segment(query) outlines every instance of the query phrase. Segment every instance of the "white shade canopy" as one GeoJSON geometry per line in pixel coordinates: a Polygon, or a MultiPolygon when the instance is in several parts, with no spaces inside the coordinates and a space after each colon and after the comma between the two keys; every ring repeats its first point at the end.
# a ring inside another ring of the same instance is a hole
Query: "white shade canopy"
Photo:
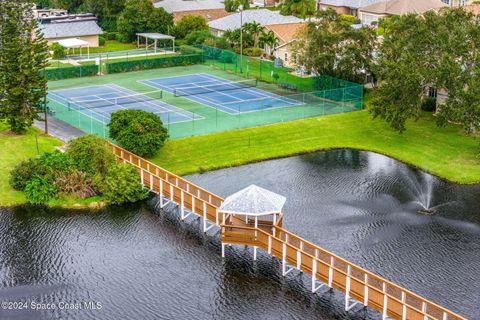
{"type": "Polygon", "coordinates": [[[74,38],[70,38],[68,39],[59,40],[57,41],[62,47],[67,48],[76,48],[87,47],[89,46],[89,42],[82,40],[74,38]]]}
{"type": "Polygon", "coordinates": [[[234,214],[238,214],[254,216],[260,216],[280,213],[286,201],[286,198],[280,195],[255,185],[250,185],[250,186],[237,192],[226,198],[220,207],[219,212],[234,214]]]}

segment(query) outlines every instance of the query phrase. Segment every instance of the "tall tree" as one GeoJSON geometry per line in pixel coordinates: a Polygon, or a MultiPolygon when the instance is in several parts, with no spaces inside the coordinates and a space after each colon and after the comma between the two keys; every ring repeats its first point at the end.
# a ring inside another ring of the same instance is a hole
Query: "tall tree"
{"type": "Polygon", "coordinates": [[[257,49],[259,42],[259,37],[263,29],[262,25],[256,22],[256,21],[252,21],[254,22],[247,23],[243,25],[243,31],[250,34],[252,36],[254,43],[254,47],[256,47],[257,49]]]}
{"type": "Polygon", "coordinates": [[[126,0],[124,9],[118,18],[117,23],[117,28],[119,32],[126,36],[129,40],[133,40],[137,32],[152,32],[167,33],[173,27],[173,16],[165,11],[163,8],[155,8],[151,0],[126,0]]]}
{"type": "Polygon", "coordinates": [[[315,0],[285,0],[281,8],[281,15],[293,15],[303,19],[305,19],[310,16],[314,15],[316,10],[315,5],[315,0]]]}
{"type": "Polygon", "coordinates": [[[426,94],[432,87],[448,96],[437,106],[437,125],[444,125],[449,121],[462,124],[468,132],[480,128],[478,103],[471,99],[475,97],[480,75],[478,66],[480,62],[480,19],[467,13],[462,9],[443,10],[441,13],[427,12],[423,16],[409,15],[400,17],[390,23],[389,30],[378,53],[377,75],[379,79],[380,87],[371,108],[372,116],[383,118],[395,129],[401,132],[406,129],[405,123],[409,119],[417,120],[421,113],[422,105],[426,98],[426,94]]]}
{"type": "Polygon", "coordinates": [[[208,31],[209,27],[208,26],[207,21],[203,16],[188,15],[181,18],[176,24],[174,28],[174,32],[176,37],[182,39],[186,37],[189,33],[197,31],[208,31]]]}
{"type": "Polygon", "coordinates": [[[305,27],[301,29],[298,36],[299,40],[293,43],[293,57],[296,63],[309,69],[318,74],[330,75],[353,81],[363,82],[365,78],[365,74],[370,72],[372,65],[372,57],[376,44],[374,31],[370,28],[366,27],[359,29],[354,29],[348,24],[333,10],[326,10],[321,12],[318,21],[308,23],[305,27]]]}
{"type": "Polygon", "coordinates": [[[38,29],[32,12],[33,4],[30,0],[2,0],[0,8],[0,113],[0,118],[6,120],[13,132],[22,133],[31,125],[35,119],[41,119],[38,115],[40,105],[47,92],[47,81],[43,73],[47,65],[48,53],[47,43],[38,29]]]}

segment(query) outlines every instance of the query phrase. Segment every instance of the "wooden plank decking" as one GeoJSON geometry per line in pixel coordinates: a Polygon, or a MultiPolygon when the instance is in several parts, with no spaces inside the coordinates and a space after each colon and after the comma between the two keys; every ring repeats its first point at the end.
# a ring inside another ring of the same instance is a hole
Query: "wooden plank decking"
{"type": "Polygon", "coordinates": [[[110,148],[120,161],[133,165],[138,171],[144,186],[165,199],[178,205],[183,219],[186,211],[203,218],[203,228],[205,232],[214,225],[221,227],[221,235],[222,247],[226,244],[242,244],[260,248],[266,252],[280,259],[282,263],[282,271],[284,275],[295,269],[312,276],[311,288],[313,293],[323,286],[335,289],[345,294],[345,309],[349,310],[358,303],[372,308],[380,312],[384,318],[422,320],[449,320],[465,318],[383,278],[332,253],[294,234],[283,228],[281,220],[275,225],[263,225],[256,228],[249,224],[240,220],[227,219],[217,211],[224,199],[164,169],[113,144],[108,143],[110,148]]]}

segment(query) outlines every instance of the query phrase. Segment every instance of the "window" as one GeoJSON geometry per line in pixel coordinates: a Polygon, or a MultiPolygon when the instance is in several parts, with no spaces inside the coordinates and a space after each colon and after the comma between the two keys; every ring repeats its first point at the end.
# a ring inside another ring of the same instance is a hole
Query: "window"
{"type": "Polygon", "coordinates": [[[284,61],[288,61],[288,53],[286,52],[284,56],[285,60],[284,58],[284,61]]]}
{"type": "Polygon", "coordinates": [[[428,96],[431,97],[436,98],[438,93],[437,94],[437,90],[433,87],[429,87],[428,92],[428,96]]]}

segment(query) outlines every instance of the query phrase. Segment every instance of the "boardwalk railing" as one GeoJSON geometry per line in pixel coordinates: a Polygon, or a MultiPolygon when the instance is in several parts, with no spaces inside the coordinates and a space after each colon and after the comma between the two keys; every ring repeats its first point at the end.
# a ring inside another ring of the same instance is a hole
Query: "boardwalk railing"
{"type": "Polygon", "coordinates": [[[109,143],[110,148],[120,161],[134,165],[141,177],[142,184],[168,201],[179,205],[182,220],[192,213],[203,218],[203,229],[205,233],[214,225],[221,227],[222,252],[224,244],[241,244],[257,247],[280,259],[282,263],[282,274],[286,275],[295,269],[311,275],[311,291],[315,292],[324,287],[336,289],[345,294],[345,309],[348,311],[358,304],[370,307],[380,312],[384,318],[423,320],[464,320],[465,318],[385,279],[330,252],[300,237],[277,225],[271,227],[271,233],[263,229],[246,226],[225,225],[226,217],[219,214],[218,209],[223,201],[222,198],[164,169],[113,144],[109,143]]]}

